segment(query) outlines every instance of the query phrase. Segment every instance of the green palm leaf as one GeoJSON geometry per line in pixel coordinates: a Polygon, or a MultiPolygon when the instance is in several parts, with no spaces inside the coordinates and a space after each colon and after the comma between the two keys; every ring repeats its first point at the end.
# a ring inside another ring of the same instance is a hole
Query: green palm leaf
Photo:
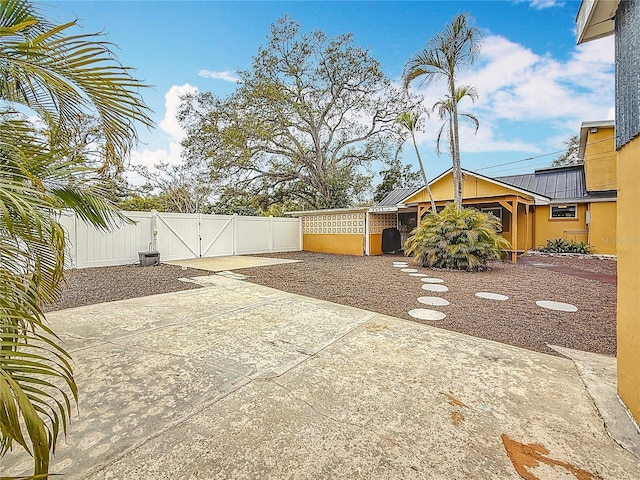
{"type": "Polygon", "coordinates": [[[105,199],[95,179],[94,171],[81,164],[64,141],[64,133],[87,110],[97,114],[105,140],[105,160],[102,169],[119,168],[137,139],[135,124],[152,125],[139,93],[142,83],[132,77],[129,69],[118,63],[107,44],[98,34],[68,35],[76,22],[55,25],[39,15],[30,2],[22,0],[0,0],[0,96],[5,106],[0,115],[0,457],[17,444],[34,457],[33,478],[47,478],[50,458],[61,431],[65,434],[72,407],[78,396],[70,356],[60,345],[59,339],[46,323],[41,304],[54,301],[59,297],[63,276],[65,241],[63,229],[56,219],[63,208],[72,208],[81,219],[103,230],[129,220],[105,199]],[[55,142],[18,112],[25,111],[20,105],[32,109],[62,142],[55,142]]]}

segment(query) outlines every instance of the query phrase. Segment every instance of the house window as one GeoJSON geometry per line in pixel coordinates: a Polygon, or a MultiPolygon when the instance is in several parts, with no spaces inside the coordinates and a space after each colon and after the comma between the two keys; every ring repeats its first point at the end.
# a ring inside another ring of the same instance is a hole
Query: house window
{"type": "Polygon", "coordinates": [[[551,206],[551,218],[577,218],[577,207],[576,203],[571,205],[555,205],[551,206]]]}
{"type": "MultiPolygon", "coordinates": [[[[499,219],[501,224],[503,219],[502,214],[502,208],[500,207],[496,207],[492,208],[483,208],[480,210],[484,213],[488,213],[492,214],[499,219]]],[[[498,233],[502,232],[503,228],[499,228],[496,233],[498,233]]]]}

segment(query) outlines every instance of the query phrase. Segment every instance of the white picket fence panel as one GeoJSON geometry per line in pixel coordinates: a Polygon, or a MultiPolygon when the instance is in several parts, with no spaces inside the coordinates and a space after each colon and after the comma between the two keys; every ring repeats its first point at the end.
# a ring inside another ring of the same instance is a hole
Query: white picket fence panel
{"type": "Polygon", "coordinates": [[[296,218],[252,217],[229,215],[184,214],[149,212],[124,212],[136,223],[124,225],[110,231],[102,231],[87,225],[71,213],[65,212],[59,219],[65,231],[67,242],[67,254],[66,267],[71,268],[83,268],[101,266],[133,264],[138,261],[140,251],[159,250],[161,261],[205,257],[297,251],[302,250],[301,229],[301,220],[296,218]]]}

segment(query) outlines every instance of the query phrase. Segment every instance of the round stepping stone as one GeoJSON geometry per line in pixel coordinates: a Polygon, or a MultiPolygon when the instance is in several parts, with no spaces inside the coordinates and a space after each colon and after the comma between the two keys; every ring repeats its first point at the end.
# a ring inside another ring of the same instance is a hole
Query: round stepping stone
{"type": "Polygon", "coordinates": [[[406,263],[394,263],[393,266],[397,268],[403,268],[408,267],[408,264],[406,263]]]}
{"type": "Polygon", "coordinates": [[[428,276],[428,275],[421,273],[409,273],[409,276],[420,277],[424,277],[428,276]]]}
{"type": "Polygon", "coordinates": [[[419,271],[416,269],[406,268],[402,268],[401,270],[402,272],[411,273],[415,273],[419,271]]]}
{"type": "Polygon", "coordinates": [[[536,305],[537,305],[543,308],[560,311],[569,312],[575,312],[579,309],[574,305],[566,303],[551,301],[546,301],[536,301],[536,305]]]}
{"type": "Polygon", "coordinates": [[[445,282],[441,279],[439,278],[427,277],[429,278],[422,278],[421,281],[428,283],[441,283],[445,282]]]}
{"type": "Polygon", "coordinates": [[[441,306],[445,306],[450,305],[450,302],[445,299],[439,297],[427,296],[422,296],[417,299],[417,301],[423,304],[428,305],[441,306]]]}
{"type": "Polygon", "coordinates": [[[505,295],[487,292],[478,292],[474,295],[480,298],[493,300],[504,301],[508,300],[509,297],[505,295]]]}
{"type": "Polygon", "coordinates": [[[413,309],[408,312],[411,317],[424,320],[443,320],[447,315],[441,312],[428,309],[413,309]]]}
{"type": "Polygon", "coordinates": [[[444,286],[445,285],[431,284],[423,284],[422,287],[423,290],[435,292],[445,292],[449,291],[448,287],[444,286]]]}

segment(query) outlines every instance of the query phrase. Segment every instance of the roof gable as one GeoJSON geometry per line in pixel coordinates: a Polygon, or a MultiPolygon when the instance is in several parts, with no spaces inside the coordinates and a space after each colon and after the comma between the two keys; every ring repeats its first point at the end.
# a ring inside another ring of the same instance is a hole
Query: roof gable
{"type": "MultiPolygon", "coordinates": [[[[510,194],[516,194],[533,197],[536,203],[546,204],[550,199],[544,196],[516,185],[506,183],[500,180],[484,176],[468,170],[463,169],[462,171],[465,176],[473,178],[483,183],[487,184],[481,193],[474,195],[468,195],[469,189],[466,188],[465,198],[476,198],[499,195],[510,194]],[[488,189],[487,185],[493,187],[488,189]],[[494,192],[490,193],[491,189],[494,192]]],[[[400,202],[402,203],[411,203],[427,201],[425,186],[421,188],[400,202]]],[[[452,169],[450,168],[430,182],[429,185],[432,189],[437,189],[438,184],[449,179],[452,175],[452,169]]],[[[452,193],[448,193],[441,195],[434,194],[435,200],[451,200],[452,193]]]]}

